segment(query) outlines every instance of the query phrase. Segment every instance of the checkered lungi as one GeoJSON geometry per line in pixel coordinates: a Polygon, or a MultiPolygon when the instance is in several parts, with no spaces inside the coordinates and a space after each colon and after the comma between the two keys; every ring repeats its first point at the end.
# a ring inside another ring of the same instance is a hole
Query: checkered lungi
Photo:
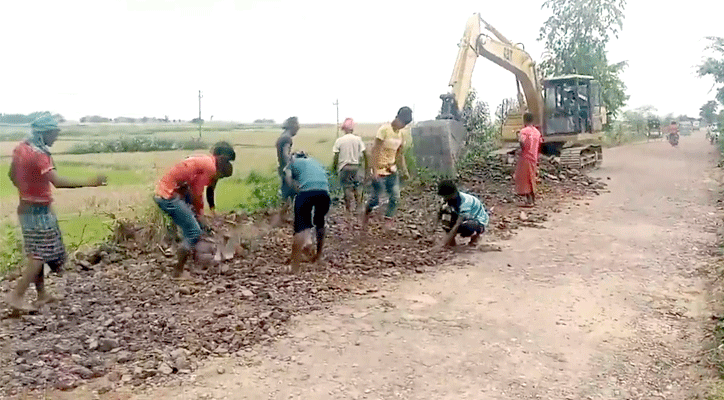
{"type": "Polygon", "coordinates": [[[26,255],[43,261],[53,268],[55,266],[61,266],[64,262],[66,257],[66,253],[58,223],[57,217],[52,211],[49,205],[32,204],[30,205],[24,205],[18,215],[23,234],[24,248],[26,255]]]}

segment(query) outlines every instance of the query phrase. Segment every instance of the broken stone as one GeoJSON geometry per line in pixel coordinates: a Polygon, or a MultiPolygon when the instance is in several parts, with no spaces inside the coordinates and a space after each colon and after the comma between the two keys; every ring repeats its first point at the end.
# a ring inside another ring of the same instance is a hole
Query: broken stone
{"type": "Polygon", "coordinates": [[[120,379],[121,381],[121,376],[120,372],[116,371],[112,371],[107,375],[107,379],[111,382],[118,382],[120,379]]]}
{"type": "Polygon", "coordinates": [[[98,394],[104,394],[110,392],[113,388],[112,384],[108,383],[103,383],[97,388],[98,394]]]}
{"type": "Polygon", "coordinates": [[[93,371],[85,367],[79,365],[75,365],[77,366],[72,367],[70,371],[72,373],[79,376],[84,379],[91,379],[94,375],[93,371]]]}
{"type": "Polygon", "coordinates": [[[133,355],[132,353],[128,351],[123,350],[118,352],[117,357],[117,362],[122,363],[126,363],[132,360],[133,360],[133,355]]]}
{"type": "Polygon", "coordinates": [[[118,340],[109,338],[105,338],[100,341],[100,343],[98,347],[100,351],[107,352],[119,347],[119,343],[118,340]]]}
{"type": "Polygon", "coordinates": [[[173,369],[167,364],[165,363],[161,363],[158,368],[158,372],[159,372],[165,375],[170,375],[172,372],[173,374],[173,369]]]}
{"type": "Polygon", "coordinates": [[[188,359],[184,356],[179,356],[181,357],[176,358],[174,362],[174,367],[175,365],[176,369],[180,371],[183,370],[187,371],[192,369],[191,364],[188,359]]]}
{"type": "Polygon", "coordinates": [[[78,263],[79,267],[80,266],[82,270],[91,270],[92,268],[92,264],[89,262],[85,260],[82,260],[78,261],[78,263]]]}

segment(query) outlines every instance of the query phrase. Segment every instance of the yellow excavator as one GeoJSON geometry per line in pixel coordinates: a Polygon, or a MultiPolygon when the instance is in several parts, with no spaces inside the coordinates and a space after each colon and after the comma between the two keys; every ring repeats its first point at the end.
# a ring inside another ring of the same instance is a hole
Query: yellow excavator
{"type": "Polygon", "coordinates": [[[476,60],[480,56],[484,57],[514,74],[518,93],[518,107],[507,112],[500,130],[504,146],[496,154],[511,154],[517,149],[518,133],[523,126],[522,114],[529,111],[534,115],[534,124],[543,134],[542,154],[560,157],[560,163],[566,167],[581,169],[599,166],[602,161],[602,150],[601,141],[603,126],[606,122],[606,111],[601,99],[601,86],[593,77],[584,75],[567,75],[541,79],[538,75],[535,62],[521,45],[511,42],[476,13],[468,19],[449,85],[451,89],[449,93],[441,95],[442,107],[436,120],[418,122],[412,129],[413,138],[424,148],[416,151],[421,164],[439,170],[454,170],[454,160],[459,149],[463,146],[465,132],[462,123],[462,110],[471,85],[471,79],[476,60]],[[431,151],[429,146],[442,145],[442,151],[431,151]],[[481,22],[492,35],[481,33],[481,22]]]}

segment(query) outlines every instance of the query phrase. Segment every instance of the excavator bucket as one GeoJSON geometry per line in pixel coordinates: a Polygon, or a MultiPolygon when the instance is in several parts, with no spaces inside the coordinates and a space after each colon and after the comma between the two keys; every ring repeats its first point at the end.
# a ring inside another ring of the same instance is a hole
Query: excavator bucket
{"type": "Polygon", "coordinates": [[[455,166],[459,154],[464,145],[466,137],[466,129],[461,121],[445,119],[446,120],[438,120],[422,121],[414,125],[411,130],[411,134],[413,142],[413,149],[418,165],[447,176],[455,176],[457,172],[455,166]]]}

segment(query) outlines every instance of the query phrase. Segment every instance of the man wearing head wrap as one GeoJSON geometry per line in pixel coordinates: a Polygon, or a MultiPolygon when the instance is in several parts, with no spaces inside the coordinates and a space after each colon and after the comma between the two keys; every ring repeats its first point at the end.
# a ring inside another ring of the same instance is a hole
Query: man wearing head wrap
{"type": "Polygon", "coordinates": [[[44,288],[44,265],[48,264],[52,271],[59,272],[65,261],[66,254],[56,215],[51,208],[52,198],[51,185],[57,188],[76,188],[90,186],[100,186],[105,184],[106,178],[102,175],[86,180],[74,180],[59,176],[55,169],[49,148],[56,141],[59,131],[57,121],[48,112],[31,123],[31,135],[16,146],[13,152],[9,175],[10,179],[19,192],[18,216],[23,236],[24,248],[27,264],[15,288],[7,297],[8,304],[13,308],[20,311],[32,311],[41,305],[56,300],[44,288]],[[38,298],[33,306],[26,305],[23,300],[24,295],[31,282],[35,282],[38,298]]]}
{"type": "Polygon", "coordinates": [[[353,134],[354,128],[354,122],[352,118],[346,118],[341,127],[346,134],[336,140],[333,147],[333,171],[338,175],[340,183],[344,191],[346,209],[350,214],[352,211],[352,204],[354,199],[358,208],[361,201],[361,195],[359,174],[360,168],[360,160],[363,159],[365,168],[369,168],[369,164],[366,151],[365,144],[359,136],[353,134]]]}
{"type": "Polygon", "coordinates": [[[412,120],[412,110],[408,107],[401,107],[394,120],[381,126],[377,133],[372,151],[372,165],[370,169],[372,180],[372,192],[363,217],[363,225],[367,225],[371,211],[379,204],[379,196],[384,186],[389,198],[389,202],[385,217],[385,224],[388,228],[392,226],[392,218],[395,213],[400,194],[398,170],[401,170],[403,179],[410,179],[403,152],[404,144],[403,130],[412,120]]]}
{"type": "Polygon", "coordinates": [[[291,150],[293,143],[292,139],[298,132],[300,128],[297,117],[293,116],[286,119],[282,125],[283,131],[276,142],[276,146],[278,161],[278,173],[281,181],[280,190],[283,203],[280,215],[281,220],[285,221],[295,194],[294,190],[288,186],[284,176],[284,170],[291,158],[291,150]]]}

